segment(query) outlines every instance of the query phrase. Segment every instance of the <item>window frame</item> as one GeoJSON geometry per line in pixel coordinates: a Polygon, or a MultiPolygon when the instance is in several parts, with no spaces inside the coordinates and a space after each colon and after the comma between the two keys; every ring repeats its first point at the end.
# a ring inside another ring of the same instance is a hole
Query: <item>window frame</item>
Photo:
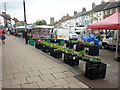
{"type": "Polygon", "coordinates": [[[105,10],[105,15],[108,15],[108,10],[105,10]]]}
{"type": "Polygon", "coordinates": [[[110,14],[113,14],[113,9],[110,9],[110,14]]]}
{"type": "Polygon", "coordinates": [[[118,8],[117,6],[116,11],[119,11],[119,7],[118,8]]]}

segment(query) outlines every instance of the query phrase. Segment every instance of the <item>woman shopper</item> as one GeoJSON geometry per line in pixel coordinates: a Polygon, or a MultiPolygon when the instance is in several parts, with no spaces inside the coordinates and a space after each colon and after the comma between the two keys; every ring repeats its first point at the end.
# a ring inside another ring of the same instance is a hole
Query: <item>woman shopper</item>
{"type": "Polygon", "coordinates": [[[2,27],[0,30],[0,37],[2,41],[2,44],[6,43],[5,42],[6,36],[5,38],[5,33],[6,33],[4,29],[2,27]]]}

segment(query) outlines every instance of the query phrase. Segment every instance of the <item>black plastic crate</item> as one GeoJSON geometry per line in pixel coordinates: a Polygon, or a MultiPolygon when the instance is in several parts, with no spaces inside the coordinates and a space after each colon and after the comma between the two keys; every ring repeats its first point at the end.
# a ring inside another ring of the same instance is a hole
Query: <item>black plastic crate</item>
{"type": "Polygon", "coordinates": [[[35,48],[39,49],[43,48],[42,47],[40,43],[35,43],[35,48]]]}
{"type": "Polygon", "coordinates": [[[76,51],[78,52],[84,50],[84,47],[86,47],[82,44],[76,44],[76,51]]]}
{"type": "Polygon", "coordinates": [[[65,52],[64,57],[64,63],[69,64],[71,66],[75,66],[79,65],[79,59],[77,58],[78,57],[71,54],[66,54],[65,52]]]}
{"type": "Polygon", "coordinates": [[[71,48],[69,49],[73,49],[74,48],[74,44],[70,42],[67,42],[66,47],[71,48]]]}
{"type": "Polygon", "coordinates": [[[46,53],[49,53],[49,49],[46,47],[48,46],[42,45],[42,51],[46,53]]]}
{"type": "Polygon", "coordinates": [[[50,51],[50,55],[56,58],[62,58],[62,52],[55,49],[51,49],[50,51]]]}
{"type": "Polygon", "coordinates": [[[88,54],[94,56],[99,56],[99,50],[97,46],[91,46],[90,45],[88,54]]]}
{"type": "Polygon", "coordinates": [[[107,65],[103,63],[97,64],[95,64],[89,63],[87,61],[85,71],[85,76],[91,79],[92,80],[96,79],[105,78],[106,73],[106,69],[107,65]]]}

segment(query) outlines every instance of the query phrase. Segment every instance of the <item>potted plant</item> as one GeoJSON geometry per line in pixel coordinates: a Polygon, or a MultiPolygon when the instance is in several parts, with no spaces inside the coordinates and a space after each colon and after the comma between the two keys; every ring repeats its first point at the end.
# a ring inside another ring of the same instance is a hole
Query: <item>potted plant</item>
{"type": "Polygon", "coordinates": [[[85,55],[85,51],[83,50],[78,53],[84,57],[85,55]]]}
{"type": "Polygon", "coordinates": [[[92,59],[90,59],[90,63],[98,64],[102,62],[101,61],[100,57],[96,56],[92,59]]]}
{"type": "Polygon", "coordinates": [[[88,57],[83,57],[83,61],[89,61],[91,59],[88,57]]]}
{"type": "Polygon", "coordinates": [[[78,42],[76,40],[72,40],[70,41],[72,44],[76,44],[78,42]]]}
{"type": "Polygon", "coordinates": [[[78,54],[77,57],[78,59],[82,60],[83,56],[78,54]]]}
{"type": "Polygon", "coordinates": [[[86,45],[84,46],[89,47],[90,45],[90,43],[88,42],[84,44],[86,45]]]}

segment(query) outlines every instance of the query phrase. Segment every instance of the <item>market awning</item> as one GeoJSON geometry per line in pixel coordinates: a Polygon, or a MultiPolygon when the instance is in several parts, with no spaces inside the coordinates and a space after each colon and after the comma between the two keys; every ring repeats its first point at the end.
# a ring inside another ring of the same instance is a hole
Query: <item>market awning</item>
{"type": "Polygon", "coordinates": [[[115,13],[107,18],[103,20],[102,20],[99,22],[92,24],[88,25],[87,28],[90,29],[100,29],[113,30],[118,30],[119,29],[120,31],[120,13],[118,12],[115,13]]]}

